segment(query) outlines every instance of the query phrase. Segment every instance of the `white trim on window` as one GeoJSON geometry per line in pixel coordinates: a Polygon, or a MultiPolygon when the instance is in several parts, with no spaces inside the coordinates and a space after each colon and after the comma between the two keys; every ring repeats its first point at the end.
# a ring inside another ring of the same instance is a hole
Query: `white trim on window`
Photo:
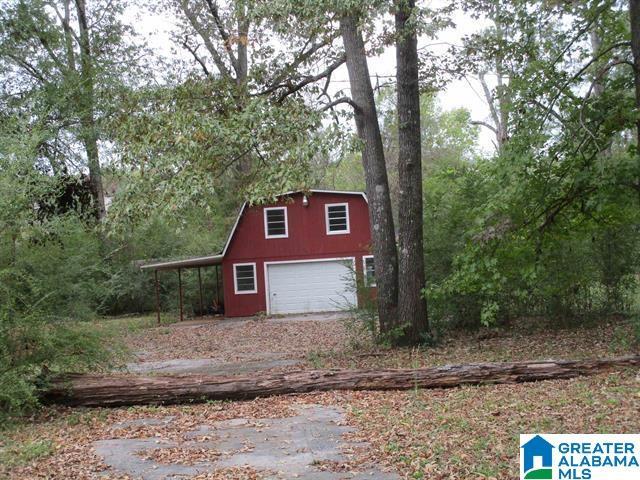
{"type": "Polygon", "coordinates": [[[331,235],[350,234],[350,225],[349,204],[345,202],[343,203],[337,203],[325,204],[325,215],[326,235],[331,235]],[[345,206],[346,222],[346,230],[331,231],[329,227],[330,227],[329,216],[329,207],[333,207],[336,206],[345,206]]]}
{"type": "MultiPolygon", "coordinates": [[[[365,255],[361,258],[363,258],[363,271],[364,285],[367,287],[375,287],[378,285],[375,281],[370,284],[368,283],[367,266],[367,262],[368,258],[373,260],[374,256],[372,255],[365,255]]],[[[374,268],[374,276],[375,274],[375,266],[374,268]]]]}
{"type": "Polygon", "coordinates": [[[287,209],[286,205],[281,207],[270,207],[264,208],[264,220],[265,238],[267,239],[284,238],[288,238],[288,218],[287,209]],[[284,215],[285,233],[278,235],[268,235],[268,211],[273,211],[275,210],[284,210],[284,215]]]}
{"type": "Polygon", "coordinates": [[[234,289],[234,293],[237,295],[242,294],[253,294],[257,293],[257,282],[256,267],[256,263],[255,262],[251,263],[239,263],[233,264],[234,289]],[[253,266],[253,270],[254,290],[238,290],[237,272],[236,267],[240,266],[253,266]]]}

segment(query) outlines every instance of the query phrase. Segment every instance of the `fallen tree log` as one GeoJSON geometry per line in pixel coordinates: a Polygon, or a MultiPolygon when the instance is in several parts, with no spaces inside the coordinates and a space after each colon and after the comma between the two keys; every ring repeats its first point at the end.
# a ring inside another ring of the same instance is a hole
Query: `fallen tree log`
{"type": "Polygon", "coordinates": [[[284,373],[258,374],[247,376],[212,376],[196,374],[144,376],[119,374],[107,375],[85,374],[72,374],[55,378],[41,394],[41,399],[44,403],[74,406],[126,406],[140,404],[175,404],[211,400],[237,400],[275,395],[337,390],[394,390],[444,388],[466,385],[519,383],[553,379],[565,379],[604,372],[615,368],[640,367],[640,355],[609,359],[583,360],[536,361],[501,363],[484,363],[413,369],[351,370],[304,370],[284,373]]]}

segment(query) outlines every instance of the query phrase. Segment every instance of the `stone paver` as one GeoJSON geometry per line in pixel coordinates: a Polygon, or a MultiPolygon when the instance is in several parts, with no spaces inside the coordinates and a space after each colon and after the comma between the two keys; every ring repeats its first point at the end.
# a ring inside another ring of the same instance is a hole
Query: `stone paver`
{"type": "MultiPolygon", "coordinates": [[[[340,472],[324,471],[320,468],[324,462],[344,463],[348,460],[343,450],[355,447],[356,443],[346,440],[343,435],[353,430],[344,424],[345,414],[340,408],[315,405],[297,406],[297,415],[292,417],[269,419],[239,419],[217,422],[212,425],[202,425],[192,431],[185,433],[181,448],[209,448],[221,454],[216,461],[198,463],[190,465],[160,463],[139,454],[147,450],[176,447],[177,443],[151,438],[102,440],[94,443],[95,450],[113,470],[145,480],[175,480],[227,467],[248,466],[267,473],[269,479],[290,479],[301,478],[315,480],[364,479],[395,480],[400,478],[397,474],[383,471],[375,465],[364,466],[361,470],[352,472],[340,472]],[[197,441],[205,435],[208,441],[197,441]]],[[[171,417],[148,419],[153,424],[172,421],[171,417]]]]}
{"type": "Polygon", "coordinates": [[[176,447],[174,442],[164,442],[151,438],[145,439],[119,439],[105,440],[94,442],[96,453],[104,458],[104,462],[119,472],[127,474],[137,479],[148,480],[170,480],[192,476],[209,471],[213,467],[211,463],[203,462],[192,465],[170,464],[161,464],[152,460],[146,459],[136,453],[157,449],[176,447]]]}

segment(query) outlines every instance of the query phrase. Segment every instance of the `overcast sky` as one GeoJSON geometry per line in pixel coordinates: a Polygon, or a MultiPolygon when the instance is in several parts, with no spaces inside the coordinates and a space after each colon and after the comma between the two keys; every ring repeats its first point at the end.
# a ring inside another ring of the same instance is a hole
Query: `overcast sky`
{"type": "MultiPolygon", "coordinates": [[[[486,103],[481,93],[481,86],[475,79],[453,81],[437,96],[443,108],[447,110],[463,107],[469,110],[474,120],[488,120],[489,111],[486,103]]],[[[150,47],[159,53],[169,56],[173,46],[169,35],[175,24],[175,19],[134,9],[129,11],[129,20],[146,39],[150,47]]],[[[442,44],[430,47],[434,52],[445,51],[448,44],[460,45],[462,37],[487,27],[490,23],[471,18],[462,11],[457,11],[452,17],[455,27],[441,31],[436,39],[424,38],[419,39],[419,48],[423,48],[427,45],[442,44]]],[[[389,47],[381,56],[369,58],[369,66],[372,76],[380,76],[395,75],[395,52],[393,47],[389,47]]],[[[348,90],[348,75],[344,65],[334,73],[331,80],[335,80],[334,88],[348,90]]],[[[479,144],[482,150],[488,153],[493,150],[492,140],[492,133],[482,126],[480,130],[479,144]]],[[[486,79],[490,82],[490,76],[486,79]]]]}

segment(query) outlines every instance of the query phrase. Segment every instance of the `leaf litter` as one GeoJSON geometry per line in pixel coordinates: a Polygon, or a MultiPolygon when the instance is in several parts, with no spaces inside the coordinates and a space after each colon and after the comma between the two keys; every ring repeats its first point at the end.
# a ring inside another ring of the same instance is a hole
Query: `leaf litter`
{"type": "MultiPolygon", "coordinates": [[[[405,479],[513,479],[518,473],[519,433],[637,433],[640,429],[640,375],[631,369],[619,372],[569,380],[556,380],[513,385],[467,386],[445,390],[331,392],[293,396],[279,396],[239,402],[213,402],[195,405],[94,409],[47,408],[18,428],[6,431],[0,441],[0,459],[12,457],[24,460],[0,462],[0,479],[98,479],[123,480],[129,478],[110,471],[92,449],[93,441],[118,438],[156,438],[158,442],[175,442],[175,448],[145,452],[163,462],[188,464],[216,458],[221,452],[184,446],[188,440],[184,436],[204,424],[242,418],[257,424],[262,418],[281,418],[295,416],[295,405],[311,403],[345,408],[347,423],[356,429],[344,437],[357,442],[344,450],[347,461],[318,465],[328,471],[353,472],[372,462],[399,473],[405,479]],[[39,441],[51,446],[38,455],[26,455],[20,450],[39,441]],[[173,419],[145,425],[144,419],[173,419]]],[[[315,358],[307,367],[348,367],[371,368],[424,366],[485,361],[601,357],[631,353],[637,347],[620,340],[626,338],[625,324],[606,323],[590,329],[525,331],[521,330],[467,333],[450,336],[440,346],[429,349],[383,349],[373,346],[357,351],[350,350],[341,321],[277,323],[263,331],[253,322],[245,322],[226,337],[205,331],[194,334],[185,328],[175,335],[155,336],[146,331],[144,348],[154,358],[161,358],[167,351],[243,359],[249,359],[263,351],[278,352],[315,358]],[[244,343],[237,341],[255,330],[244,343]],[[190,351],[186,347],[200,338],[190,351]]],[[[198,480],[249,480],[263,478],[267,473],[248,467],[232,467],[196,476],[198,480]]],[[[129,339],[133,345],[143,346],[141,338],[129,339]]],[[[195,441],[210,441],[205,434],[195,441]]]]}

